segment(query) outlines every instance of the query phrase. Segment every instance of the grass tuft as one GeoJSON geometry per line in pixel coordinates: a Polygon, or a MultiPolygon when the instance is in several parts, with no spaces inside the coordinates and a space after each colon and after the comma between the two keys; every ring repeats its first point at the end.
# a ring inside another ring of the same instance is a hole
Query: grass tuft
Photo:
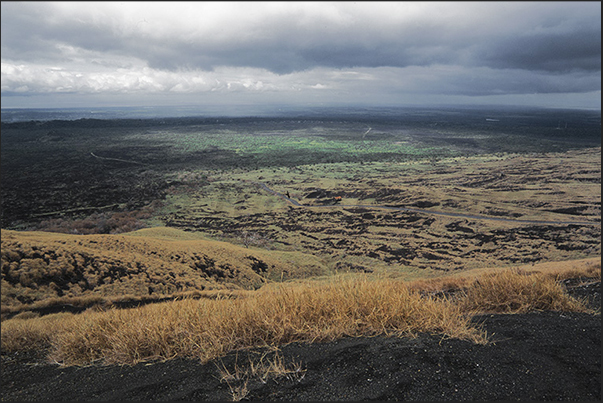
{"type": "Polygon", "coordinates": [[[470,311],[501,313],[521,313],[532,311],[552,310],[557,311],[574,311],[585,312],[589,310],[580,301],[568,295],[560,283],[550,276],[539,273],[530,273],[516,269],[497,272],[484,275],[477,279],[467,287],[459,304],[463,310],[470,311]]]}
{"type": "Polygon", "coordinates": [[[233,401],[239,401],[245,398],[249,391],[249,384],[252,382],[258,382],[265,384],[270,381],[278,382],[280,379],[284,378],[290,381],[301,382],[305,376],[306,371],[303,367],[301,362],[294,361],[287,363],[281,353],[277,350],[272,358],[266,358],[269,352],[264,352],[258,360],[252,360],[250,357],[247,364],[239,365],[238,361],[234,363],[234,368],[228,369],[221,359],[216,363],[220,376],[220,382],[226,382],[229,387],[233,401]]]}
{"type": "MultiPolygon", "coordinates": [[[[2,350],[47,349],[50,360],[66,365],[85,365],[97,362],[108,364],[132,364],[148,360],[166,360],[177,356],[196,358],[206,362],[222,357],[229,352],[258,347],[274,348],[292,342],[323,342],[345,337],[384,335],[395,337],[413,336],[423,332],[469,340],[478,343],[488,343],[488,336],[470,320],[474,314],[486,312],[515,313],[543,310],[590,312],[584,303],[569,296],[559,280],[559,275],[514,269],[507,269],[453,282],[441,282],[445,287],[462,289],[451,295],[433,292],[434,282],[428,283],[425,291],[418,284],[366,275],[340,276],[320,282],[273,283],[239,298],[218,295],[215,299],[198,299],[188,298],[129,309],[89,310],[80,314],[58,314],[28,319],[9,319],[2,323],[2,350]]],[[[270,371],[277,372],[277,362],[270,371]]]]}

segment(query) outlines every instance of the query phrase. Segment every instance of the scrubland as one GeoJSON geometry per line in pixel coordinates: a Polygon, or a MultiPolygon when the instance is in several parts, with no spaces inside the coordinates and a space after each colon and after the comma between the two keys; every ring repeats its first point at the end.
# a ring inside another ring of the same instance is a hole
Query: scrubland
{"type": "Polygon", "coordinates": [[[190,356],[207,363],[232,351],[298,342],[316,343],[348,336],[412,337],[421,332],[489,344],[489,335],[471,320],[482,313],[518,313],[547,310],[598,313],[567,294],[563,280],[600,281],[600,125],[589,115],[561,132],[542,116],[496,123],[440,115],[436,121],[410,117],[382,120],[246,119],[155,122],[82,121],[8,124],[2,126],[2,352],[40,349],[54,362],[66,365],[125,364],[190,356]]]}
{"type": "Polygon", "coordinates": [[[411,336],[419,332],[435,333],[447,337],[467,339],[479,343],[488,343],[488,335],[471,323],[471,316],[480,313],[521,313],[536,310],[554,310],[598,313],[587,308],[581,301],[568,296],[559,280],[569,278],[580,278],[600,281],[601,265],[591,262],[565,269],[526,270],[510,269],[486,272],[469,276],[449,277],[413,282],[380,278],[365,275],[337,276],[324,281],[269,284],[256,291],[233,298],[199,299],[186,298],[130,309],[94,309],[77,315],[64,313],[42,316],[24,315],[2,322],[2,350],[39,349],[48,351],[48,358],[58,363],[83,365],[95,362],[127,364],[148,360],[191,357],[206,361],[218,358],[233,350],[270,346],[274,347],[295,341],[314,342],[328,341],[345,336],[369,336],[383,334],[391,336],[411,336]]]}

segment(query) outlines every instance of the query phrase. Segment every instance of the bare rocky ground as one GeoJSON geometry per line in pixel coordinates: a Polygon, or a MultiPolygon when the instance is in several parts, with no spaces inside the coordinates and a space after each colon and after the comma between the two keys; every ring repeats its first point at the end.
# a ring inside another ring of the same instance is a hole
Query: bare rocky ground
{"type": "MultiPolygon", "coordinates": [[[[220,367],[235,373],[235,368],[244,369],[251,362],[257,363],[261,357],[271,358],[276,352],[260,349],[230,354],[218,361],[205,364],[189,359],[175,359],[163,362],[143,363],[132,366],[110,366],[62,367],[49,363],[34,353],[2,354],[2,401],[231,401],[237,392],[242,400],[325,401],[391,400],[428,401],[526,401],[601,401],[601,315],[545,311],[522,314],[508,314],[482,315],[474,318],[491,336],[492,343],[484,345],[427,334],[418,334],[416,338],[390,338],[381,336],[366,338],[348,338],[326,343],[305,344],[295,343],[283,347],[277,352],[286,365],[301,364],[298,372],[261,381],[259,377],[250,377],[244,390],[242,380],[221,381],[220,367]]],[[[587,297],[591,307],[601,310],[600,282],[582,283],[567,280],[568,291],[577,298],[587,297]]]]}

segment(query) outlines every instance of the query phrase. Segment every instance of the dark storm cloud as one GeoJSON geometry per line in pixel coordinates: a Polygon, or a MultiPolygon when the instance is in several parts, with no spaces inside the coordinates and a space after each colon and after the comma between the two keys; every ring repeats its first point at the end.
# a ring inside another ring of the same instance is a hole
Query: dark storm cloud
{"type": "MultiPolygon", "coordinates": [[[[238,30],[237,25],[246,15],[236,15],[211,27],[223,30],[226,34],[207,32],[201,26],[195,33],[174,25],[164,36],[149,35],[147,25],[158,23],[154,20],[125,21],[107,11],[96,16],[64,15],[61,19],[53,18],[53,4],[3,4],[2,33],[3,58],[31,60],[37,58],[52,60],[61,57],[55,45],[63,44],[93,51],[132,55],[147,61],[151,67],[168,69],[189,68],[211,69],[217,66],[253,66],[282,74],[317,67],[332,67],[336,68],[427,65],[444,63],[532,70],[560,71],[573,69],[600,70],[600,3],[581,3],[585,10],[580,12],[560,6],[559,12],[569,13],[570,24],[559,15],[556,24],[538,29],[544,24],[554,24],[538,17],[539,10],[558,7],[555,3],[538,3],[520,12],[533,14],[533,25],[527,22],[516,28],[510,20],[508,30],[492,29],[469,16],[461,22],[447,21],[445,15],[431,22],[428,12],[407,20],[402,12],[392,16],[384,12],[376,18],[363,19],[358,10],[348,11],[344,21],[325,18],[305,19],[305,11],[296,8],[258,19],[257,23],[246,23],[238,30]]],[[[436,3],[424,5],[436,8],[436,3]]],[[[197,18],[194,14],[182,18],[197,18]]],[[[203,9],[197,16],[202,19],[203,9]]],[[[508,23],[500,19],[499,25],[508,23]]],[[[463,18],[454,14],[451,18],[463,18]]]]}
{"type": "Polygon", "coordinates": [[[577,70],[594,71],[601,71],[601,31],[600,27],[576,27],[576,31],[568,33],[560,33],[556,32],[543,34],[525,35],[519,35],[501,40],[489,47],[485,47],[477,56],[486,65],[499,68],[516,68],[528,70],[537,70],[557,72],[577,70]]]}
{"type": "Polygon", "coordinates": [[[241,2],[99,2],[2,2],[2,93],[68,91],[231,91],[235,88],[258,91],[297,91],[305,89],[349,93],[360,89],[412,93],[477,95],[600,91],[601,49],[601,2],[367,2],[363,3],[333,2],[241,2]],[[363,74],[343,76],[334,73],[359,70],[363,74]]]}
{"type": "Polygon", "coordinates": [[[48,52],[48,43],[45,39],[44,31],[45,31],[44,25],[45,16],[44,9],[48,9],[47,5],[41,5],[40,8],[34,7],[24,9],[23,4],[7,2],[2,2],[1,23],[1,44],[2,59],[35,60],[42,54],[48,52]]]}

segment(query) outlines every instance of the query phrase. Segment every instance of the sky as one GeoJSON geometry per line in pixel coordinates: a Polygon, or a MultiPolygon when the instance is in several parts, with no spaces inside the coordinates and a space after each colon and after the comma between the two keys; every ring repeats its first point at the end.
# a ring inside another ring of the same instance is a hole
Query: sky
{"type": "Polygon", "coordinates": [[[601,2],[414,2],[160,2],[1,2],[1,108],[30,108],[187,105],[271,105],[304,106],[343,105],[517,105],[601,110],[601,2]]]}

